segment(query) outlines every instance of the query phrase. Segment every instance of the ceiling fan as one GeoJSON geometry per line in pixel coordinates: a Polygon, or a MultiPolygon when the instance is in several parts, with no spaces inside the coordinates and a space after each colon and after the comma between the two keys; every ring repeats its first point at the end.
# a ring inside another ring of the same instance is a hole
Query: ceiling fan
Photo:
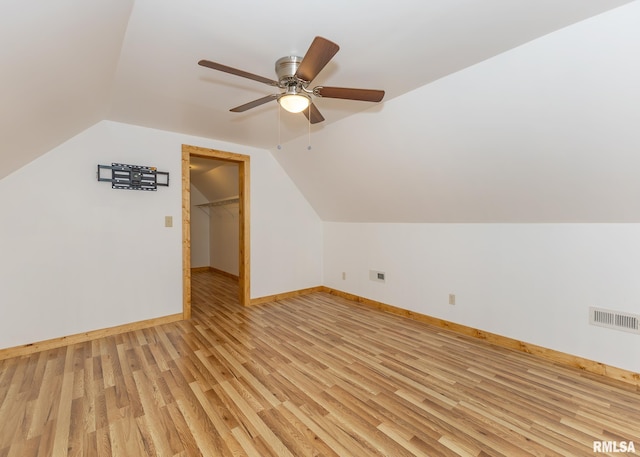
{"type": "Polygon", "coordinates": [[[207,60],[199,60],[199,65],[238,76],[254,80],[284,90],[284,92],[269,95],[231,109],[232,112],[243,112],[276,99],[285,110],[295,113],[303,112],[312,124],[322,122],[324,118],[312,100],[313,96],[320,97],[375,102],[380,102],[386,93],[382,90],[376,90],[338,87],[318,86],[309,89],[309,85],[339,50],[338,45],[322,37],[317,36],[313,41],[303,58],[296,56],[286,56],[277,60],[275,66],[277,81],[207,60]]]}

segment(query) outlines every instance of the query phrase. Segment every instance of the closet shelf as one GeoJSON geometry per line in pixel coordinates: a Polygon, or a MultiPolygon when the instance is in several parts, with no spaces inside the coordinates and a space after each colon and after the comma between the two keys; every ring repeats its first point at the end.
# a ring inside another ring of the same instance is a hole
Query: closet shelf
{"type": "Polygon", "coordinates": [[[226,208],[226,206],[234,204],[239,203],[239,196],[232,197],[195,205],[197,207],[210,216],[210,208],[219,207],[227,212],[232,216],[235,216],[234,212],[233,212],[226,208]]]}
{"type": "Polygon", "coordinates": [[[236,197],[232,197],[224,199],[217,200],[210,202],[205,203],[196,205],[195,206],[204,208],[205,207],[213,207],[233,204],[235,203],[239,203],[239,196],[234,196],[236,197]]]}

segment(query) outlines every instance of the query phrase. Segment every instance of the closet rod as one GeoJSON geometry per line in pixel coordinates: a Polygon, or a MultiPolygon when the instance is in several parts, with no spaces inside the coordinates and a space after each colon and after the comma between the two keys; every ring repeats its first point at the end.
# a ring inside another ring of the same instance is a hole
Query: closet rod
{"type": "Polygon", "coordinates": [[[206,203],[195,205],[198,207],[210,207],[226,205],[237,203],[239,202],[239,197],[230,197],[232,198],[228,198],[214,201],[206,203]]]}

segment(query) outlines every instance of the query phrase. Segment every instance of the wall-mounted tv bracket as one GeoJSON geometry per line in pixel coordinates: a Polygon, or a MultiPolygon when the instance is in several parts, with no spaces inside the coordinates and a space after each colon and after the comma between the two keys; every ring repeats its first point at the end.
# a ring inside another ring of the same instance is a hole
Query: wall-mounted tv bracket
{"type": "Polygon", "coordinates": [[[169,173],[157,171],[156,167],[149,167],[116,163],[112,163],[110,166],[106,165],[97,165],[97,177],[98,181],[112,182],[112,189],[122,189],[137,190],[156,191],[158,186],[169,187],[169,173]],[[111,173],[107,173],[110,169],[111,173]]]}

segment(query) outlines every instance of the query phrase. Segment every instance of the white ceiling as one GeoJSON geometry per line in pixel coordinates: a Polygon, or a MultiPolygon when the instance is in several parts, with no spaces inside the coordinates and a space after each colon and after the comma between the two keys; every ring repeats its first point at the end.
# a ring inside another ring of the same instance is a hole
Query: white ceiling
{"type": "Polygon", "coordinates": [[[640,64],[640,2],[635,2],[540,38],[386,102],[380,112],[365,111],[328,126],[322,135],[311,136],[312,151],[306,151],[308,138],[296,138],[274,154],[324,221],[357,222],[444,222],[575,223],[640,222],[640,64]]]}
{"type": "MultiPolygon", "coordinates": [[[[315,35],[323,36],[341,45],[341,50],[312,84],[383,89],[388,100],[552,31],[623,3],[619,0],[410,0],[390,1],[352,0],[298,1],[291,6],[281,1],[237,0],[233,2],[194,0],[135,0],[117,68],[109,119],[198,135],[258,147],[271,148],[278,143],[278,110],[275,101],[243,113],[230,113],[229,109],[272,93],[273,88],[260,83],[198,66],[199,59],[207,59],[256,74],[275,79],[274,64],[278,58],[291,54],[303,56],[315,35]]],[[[369,107],[368,103],[322,99],[316,103],[327,121],[313,129],[320,132],[324,126],[369,107]]],[[[280,135],[283,141],[306,131],[304,115],[282,114],[280,135]]]]}
{"type": "Polygon", "coordinates": [[[238,181],[238,167],[236,163],[209,158],[191,157],[190,164],[190,172],[191,184],[210,202],[222,199],[235,197],[239,194],[238,181]]]}
{"type": "Polygon", "coordinates": [[[133,0],[56,0],[52,1],[30,0],[2,0],[0,7],[0,179],[108,116],[115,74],[133,0]]]}
{"type": "MultiPolygon", "coordinates": [[[[305,116],[282,113],[279,124],[277,104],[272,102],[241,114],[228,112],[231,108],[273,92],[267,85],[197,66],[198,59],[208,59],[274,79],[273,64],[282,55],[303,55],[316,34],[338,43],[342,49],[312,84],[379,89],[387,91],[384,102],[372,108],[369,103],[324,99],[315,101],[327,121],[311,127],[313,140],[319,144],[332,138],[331,127],[353,114],[370,117],[385,111],[385,105],[407,93],[535,39],[623,4],[629,0],[400,0],[394,2],[371,0],[326,0],[320,3],[302,0],[292,3],[268,0],[238,0],[231,2],[204,0],[52,0],[4,0],[0,16],[0,84],[0,179],[100,120],[106,119],[185,133],[274,150],[276,145],[308,134],[305,116]]],[[[314,173],[311,165],[278,158],[323,218],[345,219],[337,209],[319,209],[324,205],[303,182],[314,173]]],[[[326,166],[340,166],[336,159],[327,157],[326,166]]]]}

